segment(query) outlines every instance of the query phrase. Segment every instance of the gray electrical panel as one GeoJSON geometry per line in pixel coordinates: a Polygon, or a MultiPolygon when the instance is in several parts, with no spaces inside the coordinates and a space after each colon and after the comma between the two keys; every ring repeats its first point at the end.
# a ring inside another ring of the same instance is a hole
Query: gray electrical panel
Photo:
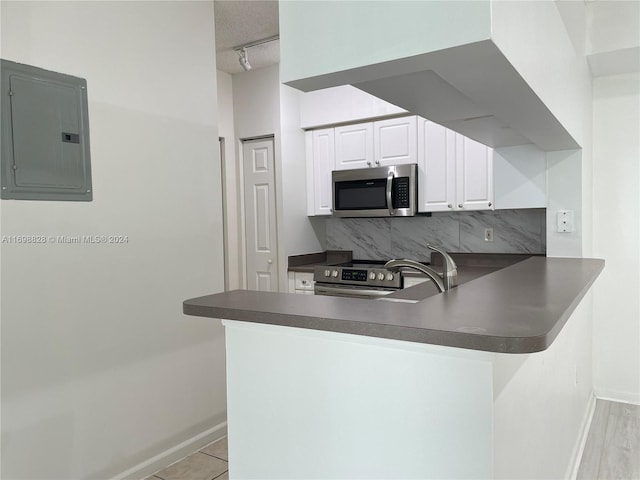
{"type": "Polygon", "coordinates": [[[92,201],[92,193],[86,80],[76,77],[0,59],[1,99],[1,199],[92,201]]]}

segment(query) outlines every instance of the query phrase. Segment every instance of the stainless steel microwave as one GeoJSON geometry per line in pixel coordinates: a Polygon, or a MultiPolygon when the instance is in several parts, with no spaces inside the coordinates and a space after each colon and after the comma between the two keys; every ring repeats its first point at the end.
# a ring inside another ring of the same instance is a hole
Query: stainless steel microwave
{"type": "Polygon", "coordinates": [[[378,217],[413,216],[417,214],[417,182],[418,175],[417,164],[404,164],[400,165],[360,169],[332,171],[333,215],[339,217],[378,217]]]}

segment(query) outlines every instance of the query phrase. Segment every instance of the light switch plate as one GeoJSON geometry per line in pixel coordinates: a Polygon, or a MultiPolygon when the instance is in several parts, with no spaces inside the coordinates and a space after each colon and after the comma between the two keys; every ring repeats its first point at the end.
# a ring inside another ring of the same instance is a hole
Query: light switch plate
{"type": "Polygon", "coordinates": [[[574,223],[574,212],[571,210],[559,210],[557,213],[557,233],[570,233],[575,231],[574,223]]]}

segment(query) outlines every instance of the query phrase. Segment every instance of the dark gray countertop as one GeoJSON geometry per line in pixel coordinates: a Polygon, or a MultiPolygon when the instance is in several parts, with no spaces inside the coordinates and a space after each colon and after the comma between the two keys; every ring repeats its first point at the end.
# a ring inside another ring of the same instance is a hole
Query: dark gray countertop
{"type": "MultiPolygon", "coordinates": [[[[402,289],[395,293],[389,295],[384,298],[396,298],[401,299],[416,300],[420,301],[430,296],[439,294],[438,289],[432,281],[429,280],[413,287],[402,289]]],[[[481,277],[497,271],[505,267],[476,266],[458,265],[458,284],[461,285],[481,277]]],[[[415,276],[427,278],[425,275],[409,270],[403,275],[408,276],[415,276]]],[[[436,267],[437,271],[441,271],[440,267],[436,267]]]]}
{"type": "MultiPolygon", "coordinates": [[[[503,353],[528,353],[546,350],[556,337],[575,308],[604,267],[604,260],[533,257],[508,267],[483,275],[442,294],[431,295],[429,284],[416,285],[394,296],[409,295],[418,302],[412,303],[238,290],[185,300],[183,307],[185,314],[361,335],[503,353]]],[[[467,275],[466,270],[461,270],[460,275],[467,275]]]]}

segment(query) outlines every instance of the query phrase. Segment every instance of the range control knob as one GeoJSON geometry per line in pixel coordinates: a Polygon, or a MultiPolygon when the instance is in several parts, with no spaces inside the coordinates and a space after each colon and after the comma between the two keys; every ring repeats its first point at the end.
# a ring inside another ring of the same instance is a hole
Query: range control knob
{"type": "Polygon", "coordinates": [[[393,273],[387,273],[386,278],[388,281],[392,281],[394,280],[394,276],[393,273]]]}
{"type": "Polygon", "coordinates": [[[331,273],[331,276],[335,278],[339,277],[338,276],[338,272],[337,270],[333,270],[331,273]]]}
{"type": "Polygon", "coordinates": [[[329,269],[325,269],[327,270],[324,270],[324,276],[326,277],[330,277],[331,275],[331,271],[329,269]]]}
{"type": "Polygon", "coordinates": [[[376,276],[375,272],[370,272],[369,275],[369,279],[371,280],[375,280],[376,276]]]}
{"type": "Polygon", "coordinates": [[[378,280],[384,280],[385,276],[384,273],[378,273],[378,280]]]}

